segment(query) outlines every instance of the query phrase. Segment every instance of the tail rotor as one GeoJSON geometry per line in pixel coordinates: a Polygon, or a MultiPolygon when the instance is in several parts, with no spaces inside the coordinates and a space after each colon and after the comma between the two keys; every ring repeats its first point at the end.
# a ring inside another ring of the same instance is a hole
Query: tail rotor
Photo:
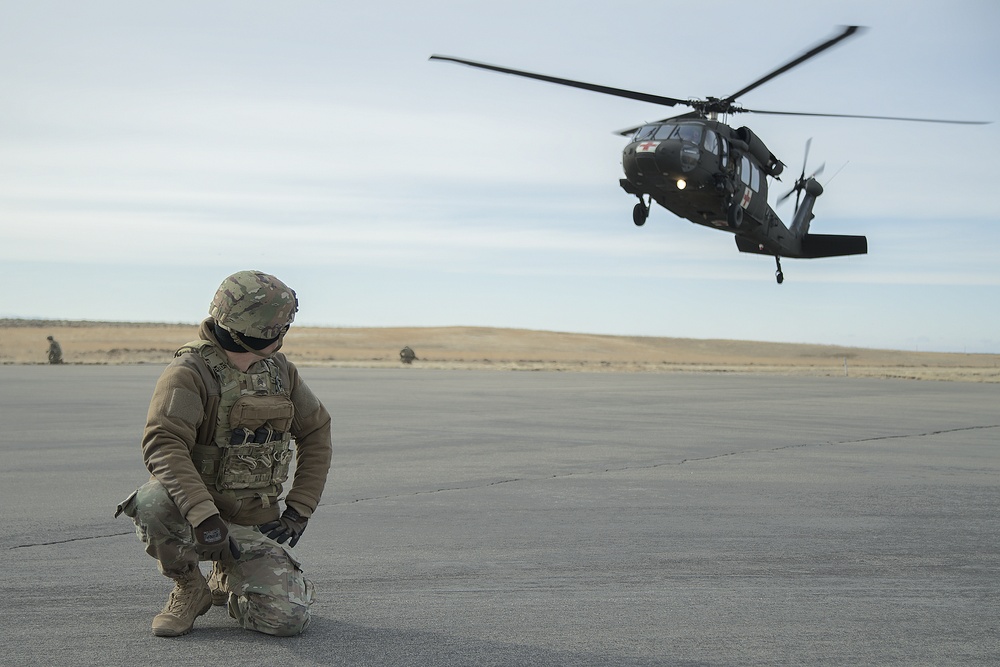
{"type": "Polygon", "coordinates": [[[799,207],[801,193],[805,188],[807,182],[823,173],[825,167],[825,163],[821,164],[810,176],[806,177],[806,167],[808,160],[812,138],[809,138],[806,142],[802,170],[800,176],[796,181],[792,189],[777,199],[777,203],[782,203],[794,193],[796,195],[795,202],[795,212],[799,207]]]}

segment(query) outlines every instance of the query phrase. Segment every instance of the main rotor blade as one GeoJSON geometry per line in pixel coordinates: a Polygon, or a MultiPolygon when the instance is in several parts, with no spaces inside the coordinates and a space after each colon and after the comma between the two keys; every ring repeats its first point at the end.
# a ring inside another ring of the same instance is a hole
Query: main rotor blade
{"type": "Polygon", "coordinates": [[[828,117],[885,120],[917,122],[939,123],[973,125],[980,125],[991,124],[993,121],[981,121],[938,119],[906,117],[897,117],[866,115],[795,112],[772,111],[755,109],[742,108],[738,111],[750,113],[774,115],[799,116],[828,117]]]}
{"type": "Polygon", "coordinates": [[[795,67],[854,34],[865,29],[860,26],[845,26],[840,34],[810,49],[796,58],[721,101],[731,103],[737,98],[795,67]]]}
{"type": "Polygon", "coordinates": [[[561,85],[573,87],[600,93],[668,106],[674,106],[678,104],[688,105],[688,101],[667,97],[582,82],[565,79],[523,71],[447,56],[431,55],[430,60],[448,61],[469,66],[538,80],[561,85]]]}

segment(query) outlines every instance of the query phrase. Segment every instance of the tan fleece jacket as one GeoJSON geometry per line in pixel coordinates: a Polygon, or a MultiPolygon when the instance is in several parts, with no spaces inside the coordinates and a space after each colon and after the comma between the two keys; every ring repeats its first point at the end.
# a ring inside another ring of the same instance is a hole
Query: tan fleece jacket
{"type": "MultiPolygon", "coordinates": [[[[166,489],[192,527],[218,512],[224,520],[243,525],[256,525],[276,519],[281,512],[276,501],[282,487],[266,500],[259,497],[236,499],[205,484],[195,467],[191,454],[196,442],[206,443],[214,439],[215,419],[218,397],[210,395],[197,364],[204,364],[200,354],[185,354],[173,360],[158,380],[150,404],[142,444],[143,457],[147,469],[166,489]]],[[[278,351],[271,357],[279,367],[287,367],[291,400],[295,409],[291,432],[295,441],[296,464],[294,477],[285,501],[303,517],[310,517],[318,505],[325,485],[332,457],[331,417],[323,405],[302,380],[295,366],[278,351]]],[[[219,346],[213,334],[213,320],[209,318],[202,323],[199,337],[219,346]]],[[[262,372],[258,361],[248,372],[262,372]]]]}

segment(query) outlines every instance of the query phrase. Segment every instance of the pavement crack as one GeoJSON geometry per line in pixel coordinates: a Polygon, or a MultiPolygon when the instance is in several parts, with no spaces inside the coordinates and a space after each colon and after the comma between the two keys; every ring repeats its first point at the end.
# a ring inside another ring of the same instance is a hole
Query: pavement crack
{"type": "MultiPolygon", "coordinates": [[[[691,462],[700,462],[740,455],[764,452],[776,452],[791,449],[811,447],[822,447],[869,443],[896,439],[919,438],[967,431],[995,429],[1000,428],[1000,424],[959,427],[914,433],[896,434],[849,440],[831,441],[820,443],[798,443],[769,448],[742,450],[698,458],[683,459],[676,465],[681,465],[691,462]]],[[[657,464],[649,467],[657,467],[670,464],[657,464]]]]}
{"type": "Polygon", "coordinates": [[[969,426],[913,433],[897,434],[847,440],[812,443],[795,443],[776,447],[739,450],[695,458],[686,458],[679,461],[603,468],[599,470],[588,470],[529,477],[514,477],[498,480],[483,484],[457,485],[434,489],[395,494],[355,498],[350,500],[331,503],[320,503],[320,506],[342,506],[366,502],[418,496],[457,491],[477,490],[510,483],[555,479],[562,479],[579,476],[623,472],[631,470],[647,470],[671,466],[677,466],[764,452],[777,452],[791,449],[836,446],[878,442],[896,439],[917,438],[968,431],[996,429],[1000,428],[1000,424],[969,426]]]}
{"type": "Polygon", "coordinates": [[[55,545],[82,542],[112,537],[120,537],[134,534],[134,530],[121,533],[116,533],[100,535],[95,535],[51,541],[15,545],[7,548],[11,550],[55,545]]]}
{"type": "MultiPolygon", "coordinates": [[[[457,491],[464,491],[481,489],[508,484],[553,479],[562,479],[580,476],[623,472],[631,470],[647,470],[670,466],[678,466],[764,452],[776,452],[790,449],[835,446],[878,442],[899,439],[928,437],[968,431],[1000,429],[1000,424],[993,424],[950,428],[914,433],[895,434],[864,438],[816,443],[797,443],[775,447],[740,450],[695,458],[686,458],[678,461],[604,468],[600,470],[587,470],[528,477],[511,477],[480,484],[455,485],[426,490],[356,498],[344,501],[328,503],[320,502],[320,507],[333,507],[375,501],[435,494],[457,491]]],[[[15,545],[6,548],[12,550],[66,544],[131,535],[134,531],[113,533],[15,545]]]]}
{"type": "Polygon", "coordinates": [[[1000,425],[983,425],[979,426],[970,426],[939,430],[913,434],[901,434],[876,437],[843,442],[838,444],[851,444],[896,439],[916,437],[926,437],[945,434],[967,431],[982,430],[986,430],[1000,428],[1000,425]]]}
{"type": "Polygon", "coordinates": [[[506,484],[523,481],[528,481],[535,478],[516,477],[512,478],[497,480],[485,484],[467,485],[459,485],[399,494],[387,494],[379,496],[374,496],[357,498],[347,501],[337,502],[328,504],[321,502],[319,506],[336,506],[347,505],[364,502],[383,500],[405,497],[413,497],[423,495],[428,495],[447,492],[480,489],[506,484]]]}

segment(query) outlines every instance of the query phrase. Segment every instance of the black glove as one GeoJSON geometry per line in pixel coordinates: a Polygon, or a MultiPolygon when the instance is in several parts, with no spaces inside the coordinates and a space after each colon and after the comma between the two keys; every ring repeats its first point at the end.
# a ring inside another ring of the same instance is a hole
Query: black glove
{"type": "Polygon", "coordinates": [[[308,518],[301,517],[297,511],[291,507],[287,507],[279,519],[258,526],[258,530],[281,545],[288,539],[288,547],[294,547],[305,530],[308,518]]]}
{"type": "Polygon", "coordinates": [[[194,535],[196,543],[196,551],[204,558],[216,561],[221,560],[227,549],[234,559],[238,559],[240,555],[240,550],[235,540],[229,534],[228,528],[219,515],[213,515],[194,528],[194,535]]]}

